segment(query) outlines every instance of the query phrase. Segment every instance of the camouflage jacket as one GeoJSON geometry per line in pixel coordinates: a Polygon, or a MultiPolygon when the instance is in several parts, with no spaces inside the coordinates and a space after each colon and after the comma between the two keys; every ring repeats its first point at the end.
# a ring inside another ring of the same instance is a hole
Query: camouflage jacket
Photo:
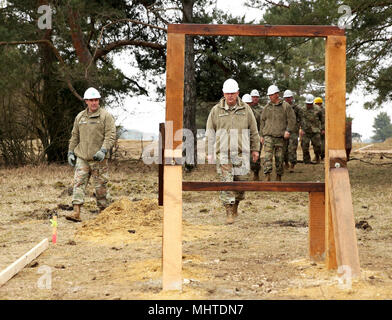
{"type": "Polygon", "coordinates": [[[309,109],[305,106],[301,108],[301,117],[300,122],[302,130],[306,133],[321,133],[322,129],[323,131],[325,126],[325,121],[324,114],[317,105],[313,105],[313,107],[309,109]]]}
{"type": "Polygon", "coordinates": [[[295,114],[292,108],[287,102],[280,100],[277,104],[273,104],[271,101],[267,103],[261,115],[260,128],[260,136],[262,137],[266,136],[279,137],[283,137],[285,132],[285,131],[292,132],[295,130],[296,120],[295,114]]]}
{"type": "MultiPolygon", "coordinates": [[[[100,107],[96,112],[89,114],[87,108],[79,113],[75,118],[68,150],[74,152],[77,157],[87,161],[93,160],[94,154],[102,148],[104,148],[108,151],[114,145],[116,134],[116,128],[113,116],[106,110],[100,107]]],[[[109,156],[109,152],[107,152],[106,157],[107,159],[109,156]]]]}
{"type": "Polygon", "coordinates": [[[294,132],[297,136],[299,132],[299,128],[301,127],[301,107],[296,104],[292,104],[291,106],[295,114],[296,118],[296,124],[294,129],[293,132],[293,134],[294,132]]]}
{"type": "Polygon", "coordinates": [[[224,148],[227,147],[228,151],[237,151],[237,150],[230,150],[230,144],[236,141],[230,141],[232,138],[231,130],[239,130],[237,131],[238,154],[242,153],[244,147],[250,151],[259,151],[260,147],[260,140],[257,128],[256,120],[253,112],[250,106],[242,101],[240,98],[237,98],[237,105],[233,108],[229,108],[226,103],[223,97],[211,110],[208,118],[206,128],[207,130],[206,134],[208,143],[215,143],[216,152],[220,154],[220,147],[224,148]],[[247,141],[243,141],[242,129],[249,130],[249,135],[246,136],[247,141]]]}
{"type": "Polygon", "coordinates": [[[264,108],[260,103],[255,106],[250,106],[253,112],[256,119],[257,124],[257,128],[259,131],[260,125],[261,115],[264,108]]]}

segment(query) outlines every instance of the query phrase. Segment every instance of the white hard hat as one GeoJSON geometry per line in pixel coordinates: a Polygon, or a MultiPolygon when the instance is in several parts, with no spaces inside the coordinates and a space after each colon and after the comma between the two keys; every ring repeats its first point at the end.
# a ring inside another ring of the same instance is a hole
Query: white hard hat
{"type": "Polygon", "coordinates": [[[250,96],[253,96],[251,97],[255,96],[259,97],[260,96],[258,91],[259,90],[253,89],[250,94],[250,96]]]}
{"type": "Polygon", "coordinates": [[[242,98],[242,101],[246,103],[250,103],[252,102],[252,98],[250,94],[244,94],[242,98]]]}
{"type": "Polygon", "coordinates": [[[312,94],[308,94],[306,95],[306,99],[305,103],[308,104],[313,104],[314,100],[314,96],[312,94]]]}
{"type": "Polygon", "coordinates": [[[293,94],[291,90],[285,90],[283,96],[283,98],[289,97],[293,97],[293,94]]]}
{"type": "Polygon", "coordinates": [[[267,94],[268,96],[276,93],[280,92],[280,91],[276,85],[271,85],[268,87],[267,94]]]}
{"type": "Polygon", "coordinates": [[[229,79],[225,81],[223,85],[223,93],[234,93],[239,91],[239,87],[237,82],[233,79],[229,79]]]}
{"type": "Polygon", "coordinates": [[[87,89],[84,94],[84,99],[97,99],[101,98],[100,94],[95,88],[91,87],[87,89]]]}

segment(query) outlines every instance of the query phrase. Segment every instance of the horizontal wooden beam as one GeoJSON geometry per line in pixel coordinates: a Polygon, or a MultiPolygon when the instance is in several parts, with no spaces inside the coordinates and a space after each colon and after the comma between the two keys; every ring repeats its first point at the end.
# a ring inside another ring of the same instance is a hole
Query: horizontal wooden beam
{"type": "Polygon", "coordinates": [[[188,35],[220,36],[259,36],[264,37],[268,36],[277,37],[281,36],[284,37],[325,37],[334,35],[335,36],[344,36],[345,31],[335,26],[313,25],[267,25],[235,24],[237,25],[223,24],[216,25],[210,24],[168,24],[168,33],[180,33],[188,35]]]}
{"type": "Polygon", "coordinates": [[[10,265],[0,273],[0,287],[13,277],[15,275],[19,272],[29,263],[36,258],[44,251],[49,247],[49,243],[47,238],[45,238],[38,244],[25,254],[18,259],[13,263],[10,265]]]}
{"type": "Polygon", "coordinates": [[[258,191],[293,192],[324,192],[325,188],[325,184],[321,182],[268,182],[246,181],[224,182],[205,182],[187,181],[183,181],[182,186],[182,191],[258,191]]]}

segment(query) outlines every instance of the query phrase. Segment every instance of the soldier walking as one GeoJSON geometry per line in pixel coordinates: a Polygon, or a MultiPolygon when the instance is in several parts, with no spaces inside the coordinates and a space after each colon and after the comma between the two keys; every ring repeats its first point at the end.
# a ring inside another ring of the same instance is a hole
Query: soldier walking
{"type": "MultiPolygon", "coordinates": [[[[212,108],[208,117],[206,128],[207,145],[215,144],[216,160],[217,171],[221,181],[227,182],[248,180],[246,175],[249,173],[249,154],[251,149],[253,162],[256,162],[259,155],[260,143],[256,120],[250,107],[239,98],[239,90],[238,83],[232,79],[227,79],[223,85],[223,93],[224,97],[212,108]]],[[[244,199],[244,192],[232,191],[220,191],[220,198],[226,210],[227,224],[232,224],[238,215],[238,208],[240,201],[244,199]]],[[[212,155],[208,153],[208,160],[211,162],[212,155]]]]}
{"type": "MultiPolygon", "coordinates": [[[[323,129],[321,132],[321,152],[320,156],[322,160],[324,159],[325,155],[325,132],[323,129]]],[[[323,106],[323,101],[321,97],[316,97],[314,100],[314,104],[318,106],[323,115],[324,120],[325,118],[325,109],[323,106]]]]}
{"type": "Polygon", "coordinates": [[[284,139],[288,140],[295,127],[295,113],[288,103],[280,99],[279,94],[279,88],[275,85],[270,85],[267,91],[267,94],[270,100],[264,108],[261,116],[260,127],[260,141],[264,146],[265,157],[264,158],[264,172],[266,181],[271,181],[271,174],[273,167],[273,158],[275,158],[276,178],[277,181],[281,181],[281,178],[284,172],[283,165],[283,153],[284,139]]]}
{"type": "Polygon", "coordinates": [[[306,96],[306,107],[302,109],[301,116],[301,129],[300,134],[302,138],[301,146],[303,151],[303,160],[305,164],[311,164],[311,159],[309,151],[310,143],[311,141],[315,155],[315,162],[320,164],[321,146],[321,132],[324,132],[324,127],[325,123],[323,114],[319,108],[314,106],[314,97],[311,93],[306,96]]]}
{"type": "Polygon", "coordinates": [[[73,194],[72,201],[74,212],[65,218],[75,222],[81,222],[80,209],[84,202],[85,190],[91,176],[94,182],[97,205],[100,211],[104,210],[108,205],[108,194],[107,190],[108,176],[108,152],[115,142],[116,132],[115,122],[113,116],[107,111],[100,107],[100,93],[94,88],[88,88],[84,94],[84,98],[87,108],[79,113],[75,119],[69,144],[68,159],[69,164],[75,168],[73,194]]]}
{"type": "Polygon", "coordinates": [[[284,151],[284,156],[285,168],[290,170],[290,172],[294,172],[294,168],[297,163],[297,154],[298,142],[300,123],[300,107],[294,102],[294,98],[293,94],[291,90],[285,90],[283,97],[286,102],[291,106],[295,114],[296,120],[295,126],[293,132],[291,132],[289,140],[285,140],[284,151]]]}
{"type": "MultiPolygon", "coordinates": [[[[259,130],[260,126],[260,120],[261,114],[263,110],[263,106],[260,103],[260,96],[258,90],[254,89],[253,89],[250,94],[251,98],[251,101],[252,102],[248,103],[252,110],[256,119],[257,125],[257,130],[259,130]]],[[[253,180],[258,182],[259,178],[259,172],[261,168],[261,158],[260,156],[256,162],[255,162],[251,159],[250,167],[253,173],[253,180]]],[[[262,145],[260,145],[260,148],[259,153],[261,153],[262,145]]]]}

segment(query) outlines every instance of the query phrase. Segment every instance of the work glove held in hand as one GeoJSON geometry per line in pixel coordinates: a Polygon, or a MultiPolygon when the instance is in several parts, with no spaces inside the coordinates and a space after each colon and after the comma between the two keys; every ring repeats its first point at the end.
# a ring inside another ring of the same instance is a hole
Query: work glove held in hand
{"type": "Polygon", "coordinates": [[[76,159],[75,154],[71,151],[69,151],[67,155],[68,162],[70,166],[74,167],[76,163],[76,159]]]}
{"type": "Polygon", "coordinates": [[[107,150],[103,148],[102,148],[93,156],[93,160],[96,161],[103,161],[105,157],[107,150]]]}

